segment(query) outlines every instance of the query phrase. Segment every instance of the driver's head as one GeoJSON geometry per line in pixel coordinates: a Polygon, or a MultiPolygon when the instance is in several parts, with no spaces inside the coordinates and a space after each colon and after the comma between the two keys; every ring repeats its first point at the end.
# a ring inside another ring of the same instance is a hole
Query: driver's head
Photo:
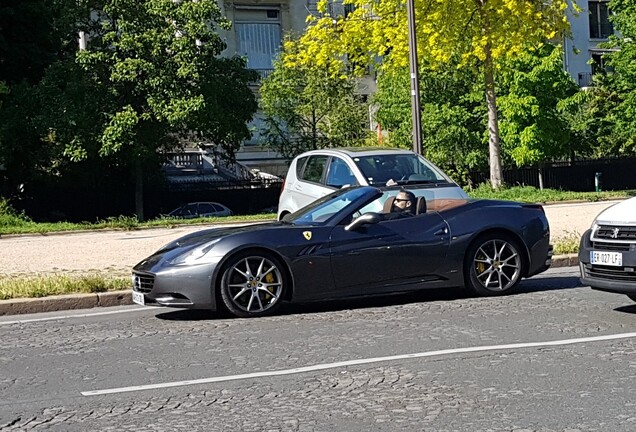
{"type": "Polygon", "coordinates": [[[392,212],[415,212],[416,199],[415,195],[411,192],[406,190],[400,190],[396,196],[393,205],[392,212]]]}

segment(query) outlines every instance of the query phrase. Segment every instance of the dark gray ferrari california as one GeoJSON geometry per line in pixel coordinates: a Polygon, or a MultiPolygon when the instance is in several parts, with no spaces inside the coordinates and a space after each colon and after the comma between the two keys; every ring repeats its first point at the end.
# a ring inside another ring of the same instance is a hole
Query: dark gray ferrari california
{"type": "Polygon", "coordinates": [[[228,228],[212,228],[190,234],[168,244],[133,268],[133,300],[140,304],[216,310],[222,306],[238,317],[251,317],[274,313],[283,301],[301,302],[402,292],[416,289],[465,286],[477,295],[498,295],[512,292],[523,277],[529,277],[547,269],[551,263],[548,222],[541,205],[489,200],[451,199],[425,201],[417,189],[410,189],[418,196],[417,213],[409,217],[387,218],[383,211],[386,202],[394,199],[400,189],[363,186],[339,190],[286,217],[284,221],[228,228]]]}

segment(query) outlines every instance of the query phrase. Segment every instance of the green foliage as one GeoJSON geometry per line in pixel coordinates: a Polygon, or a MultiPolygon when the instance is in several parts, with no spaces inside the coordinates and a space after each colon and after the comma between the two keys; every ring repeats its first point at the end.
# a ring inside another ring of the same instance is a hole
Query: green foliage
{"type": "MultiPolygon", "coordinates": [[[[449,67],[445,70],[423,69],[420,73],[422,137],[424,155],[442,168],[458,181],[465,177],[468,171],[485,163],[482,139],[485,130],[483,105],[481,99],[482,90],[479,84],[475,84],[476,76],[472,70],[449,67]]],[[[395,73],[383,73],[378,76],[378,90],[374,96],[373,101],[378,107],[376,119],[388,133],[390,145],[412,149],[412,127],[409,76],[406,68],[395,73]]]]}
{"type": "Polygon", "coordinates": [[[554,255],[558,255],[573,254],[578,252],[580,244],[581,238],[581,233],[575,232],[569,232],[566,236],[559,238],[554,242],[553,247],[553,251],[554,255]]]}
{"type": "Polygon", "coordinates": [[[557,108],[561,101],[574,95],[579,91],[578,87],[563,67],[562,52],[559,45],[542,44],[539,48],[534,49],[529,46],[527,51],[515,58],[504,62],[499,74],[499,94],[498,101],[500,134],[504,156],[519,166],[532,165],[547,159],[567,156],[571,150],[569,146],[571,137],[567,123],[557,108]]]}
{"type": "Polygon", "coordinates": [[[96,293],[119,290],[130,289],[130,280],[127,278],[115,278],[97,274],[74,276],[58,275],[38,276],[22,277],[0,278],[0,300],[5,300],[19,298],[34,298],[55,295],[82,293],[96,293]]]}
{"type": "Polygon", "coordinates": [[[218,57],[225,46],[216,29],[228,29],[229,25],[215,1],[175,2],[171,0],[143,1],[110,1],[104,2],[103,12],[91,26],[101,29],[92,35],[87,50],[78,54],[78,62],[97,86],[107,88],[112,102],[104,107],[102,120],[97,126],[101,155],[111,155],[127,150],[128,157],[150,156],[158,150],[170,149],[178,145],[178,138],[193,137],[197,143],[214,143],[232,160],[241,141],[251,136],[246,124],[256,110],[256,100],[248,85],[257,78],[255,72],[247,70],[241,57],[226,59],[218,57]]]}
{"type": "Polygon", "coordinates": [[[605,75],[599,74],[593,93],[593,100],[605,115],[601,120],[595,123],[597,127],[602,149],[605,154],[622,155],[636,155],[636,42],[636,2],[632,0],[612,0],[609,5],[612,12],[611,18],[617,31],[621,33],[620,37],[612,36],[608,42],[603,47],[617,50],[604,55],[607,64],[613,69],[605,75]]]}
{"type": "Polygon", "coordinates": [[[530,186],[505,186],[495,190],[488,184],[481,184],[472,189],[467,189],[467,193],[473,198],[496,199],[507,200],[531,203],[544,203],[564,201],[575,201],[577,200],[594,202],[604,200],[629,197],[634,196],[634,191],[579,192],[567,191],[551,189],[540,189],[530,186]]]}
{"type": "Polygon", "coordinates": [[[0,214],[0,235],[7,234],[20,234],[74,231],[83,230],[102,230],[106,229],[117,230],[132,230],[150,228],[170,228],[188,225],[207,225],[221,223],[225,224],[234,222],[241,223],[256,221],[269,221],[277,219],[275,214],[239,215],[224,217],[209,217],[190,219],[181,219],[169,217],[160,217],[156,219],[140,222],[137,217],[123,216],[113,217],[102,220],[98,220],[94,223],[87,222],[79,223],[62,222],[50,223],[39,223],[33,222],[27,217],[22,214],[18,214],[9,207],[9,210],[3,210],[0,214]]]}
{"type": "Polygon", "coordinates": [[[16,212],[7,199],[0,197],[0,229],[19,227],[23,227],[28,225],[33,222],[25,215],[21,213],[16,212]]]}
{"type": "Polygon", "coordinates": [[[260,103],[264,114],[264,126],[261,132],[267,145],[271,146],[286,158],[291,158],[305,151],[317,148],[363,145],[370,132],[365,127],[368,122],[368,108],[357,93],[357,80],[343,76],[333,76],[324,68],[285,64],[284,57],[295,49],[294,41],[289,40],[285,45],[287,51],[282,54],[282,58],[275,62],[275,68],[272,74],[262,82],[260,103]]]}

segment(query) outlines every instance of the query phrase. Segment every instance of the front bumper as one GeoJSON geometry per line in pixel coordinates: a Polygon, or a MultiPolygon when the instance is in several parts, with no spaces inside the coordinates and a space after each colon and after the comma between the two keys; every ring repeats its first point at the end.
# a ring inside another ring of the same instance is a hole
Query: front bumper
{"type": "Polygon", "coordinates": [[[214,285],[215,265],[209,264],[192,266],[172,267],[155,271],[151,268],[147,269],[142,265],[138,265],[133,269],[132,276],[133,291],[144,294],[144,304],[183,308],[216,310],[217,306],[214,285]]]}
{"type": "Polygon", "coordinates": [[[593,230],[589,229],[582,236],[578,255],[580,271],[581,275],[580,279],[583,284],[588,285],[594,289],[616,293],[636,295],[636,244],[604,242],[592,242],[590,237],[593,230]],[[592,251],[607,251],[618,252],[622,254],[622,266],[614,266],[591,264],[590,255],[592,251]]]}

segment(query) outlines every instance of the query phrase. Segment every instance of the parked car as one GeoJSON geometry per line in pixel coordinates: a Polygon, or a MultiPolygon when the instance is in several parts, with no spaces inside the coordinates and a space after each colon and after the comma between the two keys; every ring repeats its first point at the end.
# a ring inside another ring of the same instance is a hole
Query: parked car
{"type": "Polygon", "coordinates": [[[621,202],[606,209],[597,216],[592,225],[582,236],[579,251],[579,263],[582,283],[588,285],[594,289],[623,294],[627,295],[631,300],[636,301],[636,197],[621,202]]]}
{"type": "Polygon", "coordinates": [[[467,198],[467,193],[431,162],[411,151],[387,148],[359,148],[322,149],[306,152],[293,159],[288,170],[279,200],[277,215],[280,221],[286,214],[292,213],[317,199],[345,186],[366,185],[375,185],[384,186],[388,184],[403,185],[421,184],[423,196],[430,200],[444,198],[467,198]]]}
{"type": "Polygon", "coordinates": [[[175,209],[167,214],[168,217],[182,218],[187,219],[203,217],[218,217],[229,216],[233,214],[232,210],[222,204],[215,202],[192,202],[194,203],[189,203],[175,209]]]}
{"type": "MultiPolygon", "coordinates": [[[[135,303],[185,308],[212,309],[225,308],[238,317],[253,317],[275,312],[283,301],[304,302],[343,297],[364,296],[422,289],[466,286],[475,294],[489,296],[512,292],[523,277],[530,277],[550,267],[552,250],[549,241],[549,225],[542,206],[534,204],[460,198],[427,200],[422,194],[418,195],[415,215],[393,218],[386,215],[386,210],[392,205],[398,189],[355,186],[337,190],[279,221],[236,227],[206,229],[175,240],[133,267],[133,299],[135,303]]],[[[422,189],[408,189],[417,194],[422,189]]]]}

